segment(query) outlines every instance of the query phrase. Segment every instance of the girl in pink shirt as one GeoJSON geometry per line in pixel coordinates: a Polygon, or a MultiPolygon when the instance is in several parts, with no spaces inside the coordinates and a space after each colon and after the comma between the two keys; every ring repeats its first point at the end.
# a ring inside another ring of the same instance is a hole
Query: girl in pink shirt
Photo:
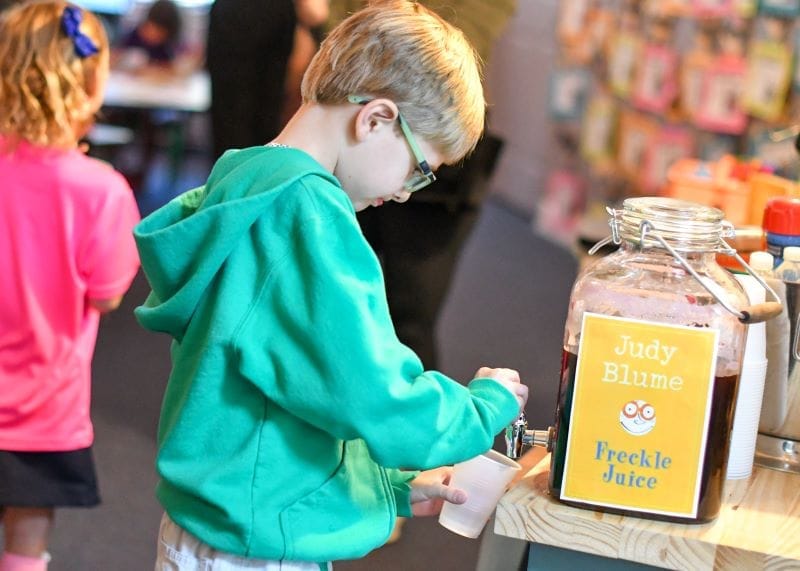
{"type": "Polygon", "coordinates": [[[91,449],[93,435],[90,417],[90,367],[101,313],[116,309],[139,267],[131,231],[140,218],[130,187],[121,175],[110,167],[81,153],[77,145],[100,107],[108,73],[109,46],[102,25],[94,15],[64,1],[50,1],[18,4],[0,17],[0,233],[0,498],[5,550],[0,559],[0,571],[38,571],[47,569],[47,545],[55,506],[95,506],[99,501],[91,449]]]}

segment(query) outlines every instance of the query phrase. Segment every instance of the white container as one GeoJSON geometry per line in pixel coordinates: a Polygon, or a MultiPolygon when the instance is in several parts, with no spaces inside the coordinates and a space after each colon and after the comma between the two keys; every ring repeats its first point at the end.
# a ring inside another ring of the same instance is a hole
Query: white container
{"type": "MultiPolygon", "coordinates": [[[[766,341],[766,323],[748,324],[748,329],[736,403],[726,474],[726,479],[748,479],[752,473],[765,380],[767,372],[766,341]]],[[[747,293],[750,303],[754,305],[764,302],[766,291],[751,275],[735,275],[747,293]]]]}
{"type": "Polygon", "coordinates": [[[774,277],[773,271],[774,263],[774,257],[770,253],[763,251],[755,251],[750,254],[749,263],[750,267],[758,274],[762,277],[767,277],[771,278],[774,277]]]}
{"type": "Polygon", "coordinates": [[[784,248],[784,254],[783,261],[776,267],[774,272],[776,277],[786,283],[800,283],[800,247],[792,246],[784,248]]]}
{"type": "Polygon", "coordinates": [[[520,469],[520,465],[495,450],[490,451],[464,462],[456,464],[449,485],[462,490],[467,493],[467,501],[463,504],[456,504],[445,502],[439,517],[439,522],[443,527],[460,535],[470,538],[478,537],[489,519],[506,488],[520,469]]]}

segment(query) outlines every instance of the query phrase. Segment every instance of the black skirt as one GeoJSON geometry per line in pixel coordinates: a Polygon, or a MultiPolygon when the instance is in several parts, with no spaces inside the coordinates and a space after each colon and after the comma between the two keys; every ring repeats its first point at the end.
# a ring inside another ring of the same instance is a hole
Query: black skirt
{"type": "Polygon", "coordinates": [[[91,447],[79,450],[63,452],[34,452],[0,451],[0,506],[19,507],[91,507],[100,503],[97,486],[97,480],[91,447]]]}

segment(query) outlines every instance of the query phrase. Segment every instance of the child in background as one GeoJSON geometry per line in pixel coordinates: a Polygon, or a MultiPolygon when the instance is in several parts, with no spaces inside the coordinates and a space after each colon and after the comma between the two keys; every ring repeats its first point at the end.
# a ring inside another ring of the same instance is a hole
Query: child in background
{"type": "Polygon", "coordinates": [[[0,495],[5,550],[0,558],[0,571],[37,571],[47,569],[47,544],[56,506],[95,506],[99,501],[92,452],[93,432],[90,417],[90,369],[100,314],[116,308],[138,269],[138,259],[131,231],[140,218],[131,190],[122,176],[107,165],[84,155],[77,146],[100,106],[108,72],[109,49],[103,27],[95,16],[63,1],[23,3],[7,10],[0,21],[0,210],[0,495]]]}
{"type": "Polygon", "coordinates": [[[119,67],[129,71],[144,70],[151,68],[171,68],[177,57],[182,27],[182,21],[179,7],[171,0],[156,0],[149,7],[145,17],[138,25],[124,36],[118,47],[114,50],[113,67],[119,67]]]}
{"type": "Polygon", "coordinates": [[[165,510],[159,537],[156,569],[194,569],[201,565],[232,569],[321,569],[333,560],[360,557],[387,541],[397,515],[434,515],[445,501],[462,503],[466,494],[447,485],[452,465],[490,449],[494,436],[517,417],[528,396],[516,370],[481,368],[468,386],[429,369],[396,336],[388,310],[379,261],[359,230],[355,212],[391,201],[403,202],[435,179],[433,172],[440,164],[457,162],[473,148],[484,130],[485,105],[476,56],[463,34],[420,4],[401,0],[376,2],[347,19],[328,36],[308,68],[302,86],[304,103],[275,141],[264,146],[228,151],[215,165],[205,186],[181,195],[145,219],[135,231],[143,267],[153,290],[136,315],[144,327],[173,335],[172,368],[162,408],[158,438],[158,497],[165,510]]]}

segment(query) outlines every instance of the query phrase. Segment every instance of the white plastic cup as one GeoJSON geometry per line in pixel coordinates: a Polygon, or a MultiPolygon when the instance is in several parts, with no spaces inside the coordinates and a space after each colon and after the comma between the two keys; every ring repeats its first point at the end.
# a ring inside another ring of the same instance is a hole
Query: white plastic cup
{"type": "Polygon", "coordinates": [[[747,340],[743,362],[752,362],[756,363],[766,359],[766,323],[762,322],[748,325],[747,340]]]}
{"type": "MultiPolygon", "coordinates": [[[[760,362],[766,358],[766,323],[762,322],[748,325],[743,362],[760,362]]],[[[766,296],[766,290],[750,275],[741,274],[735,276],[742,286],[746,293],[751,304],[759,304],[765,302],[766,296]]]]}
{"type": "Polygon", "coordinates": [[[763,358],[762,362],[743,362],[739,383],[738,393],[735,410],[726,475],[727,479],[748,479],[752,473],[765,380],[767,369],[767,360],[763,358]]]}
{"type": "Polygon", "coordinates": [[[456,464],[449,485],[465,491],[468,497],[464,504],[456,504],[445,502],[439,517],[439,523],[448,530],[469,538],[475,538],[479,536],[508,485],[521,468],[519,464],[493,449],[488,452],[464,462],[456,464]]]}
{"type": "MultiPolygon", "coordinates": [[[[726,474],[726,479],[748,479],[752,472],[768,363],[766,356],[766,335],[765,322],[748,325],[746,341],[735,407],[726,474]]],[[[748,295],[750,303],[755,304],[765,302],[765,290],[752,276],[746,275],[736,275],[748,295]]]]}

